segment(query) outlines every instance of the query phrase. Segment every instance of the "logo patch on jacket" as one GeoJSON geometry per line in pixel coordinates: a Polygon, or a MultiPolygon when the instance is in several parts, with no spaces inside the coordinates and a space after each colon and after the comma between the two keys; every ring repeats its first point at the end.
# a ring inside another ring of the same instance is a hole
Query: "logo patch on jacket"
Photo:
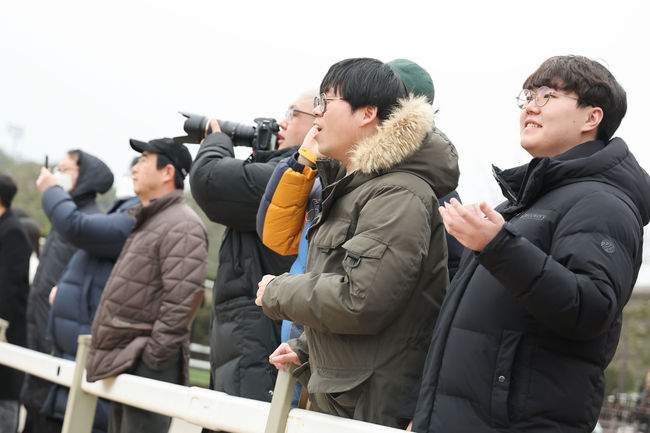
{"type": "Polygon", "coordinates": [[[526,213],[520,216],[521,219],[528,219],[532,220],[541,221],[545,219],[546,217],[546,215],[538,213],[526,213]]]}
{"type": "Polygon", "coordinates": [[[600,245],[603,250],[607,253],[611,254],[615,252],[616,248],[615,249],[615,245],[612,241],[606,240],[602,240],[600,245]]]}

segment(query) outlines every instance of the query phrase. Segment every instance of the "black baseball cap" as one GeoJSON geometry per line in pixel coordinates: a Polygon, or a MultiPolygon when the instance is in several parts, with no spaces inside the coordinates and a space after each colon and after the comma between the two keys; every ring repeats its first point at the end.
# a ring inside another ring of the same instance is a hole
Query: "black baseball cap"
{"type": "Polygon", "coordinates": [[[138,152],[148,151],[153,153],[162,154],[171,160],[173,165],[178,173],[184,178],[190,171],[192,163],[192,159],[188,149],[182,144],[174,142],[172,138],[161,138],[159,139],[154,139],[148,142],[138,141],[140,140],[130,139],[130,144],[133,149],[138,152]]]}

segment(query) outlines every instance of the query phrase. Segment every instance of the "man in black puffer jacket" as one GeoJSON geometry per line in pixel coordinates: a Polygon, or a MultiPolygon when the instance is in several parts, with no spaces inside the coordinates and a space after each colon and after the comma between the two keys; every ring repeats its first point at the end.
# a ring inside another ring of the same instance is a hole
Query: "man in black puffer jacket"
{"type": "MultiPolygon", "coordinates": [[[[46,239],[34,280],[30,290],[27,307],[27,344],[30,349],[50,354],[52,349],[47,326],[50,308],[49,299],[50,292],[61,276],[65,267],[76,250],[60,233],[52,228],[46,239]]],[[[95,202],[96,194],[107,192],[113,183],[113,174],[105,163],[88,153],[78,150],[74,150],[67,153],[57,166],[58,171],[57,176],[63,189],[69,193],[79,210],[87,214],[93,214],[102,212],[95,202]]],[[[21,402],[28,409],[24,432],[44,433],[60,431],[62,424],[60,420],[55,420],[39,413],[50,390],[51,383],[39,378],[27,375],[21,391],[21,402]]]]}
{"type": "Polygon", "coordinates": [[[295,153],[313,122],[312,107],[314,93],[301,95],[289,107],[286,117],[280,124],[281,129],[278,135],[278,150],[255,150],[250,158],[244,161],[235,158],[232,141],[228,135],[221,133],[216,119],[211,121],[212,131],[217,131],[207,137],[199,149],[190,174],[191,191],[198,204],[212,221],[226,226],[219,254],[219,266],[213,290],[213,304],[210,330],[211,340],[211,388],[232,395],[270,402],[276,375],[275,368],[268,363],[268,356],[280,343],[280,322],[268,319],[254,303],[259,279],[266,274],[278,274],[288,271],[296,256],[281,256],[263,245],[256,232],[256,214],[262,195],[275,167],[280,160],[295,153]]]}
{"type": "Polygon", "coordinates": [[[650,179],[620,138],[610,139],[626,112],[626,93],[603,65],[581,56],[562,56],[549,59],[525,81],[519,100],[521,145],[534,157],[529,164],[504,171],[494,168],[495,176],[507,200],[494,211],[486,204],[463,206],[453,201],[440,210],[448,231],[470,250],[463,256],[458,273],[447,293],[430,347],[413,427],[416,432],[470,432],[474,433],[533,432],[591,432],[599,416],[604,390],[604,371],[615,352],[621,330],[622,310],[632,293],[642,259],[643,226],[650,220],[650,179]]]}

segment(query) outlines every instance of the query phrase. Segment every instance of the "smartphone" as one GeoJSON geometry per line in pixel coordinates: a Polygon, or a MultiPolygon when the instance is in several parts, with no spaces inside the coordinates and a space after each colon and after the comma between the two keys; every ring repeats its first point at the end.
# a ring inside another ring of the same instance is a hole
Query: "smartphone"
{"type": "Polygon", "coordinates": [[[45,168],[49,168],[48,165],[48,155],[45,156],[45,161],[44,166],[45,168]]]}

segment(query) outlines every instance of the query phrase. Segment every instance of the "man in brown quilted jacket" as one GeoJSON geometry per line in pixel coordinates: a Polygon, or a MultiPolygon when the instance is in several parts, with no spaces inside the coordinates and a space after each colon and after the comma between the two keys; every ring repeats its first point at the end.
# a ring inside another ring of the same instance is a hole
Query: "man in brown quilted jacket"
{"type": "MultiPolygon", "coordinates": [[[[166,138],[143,142],[131,140],[131,147],[142,154],[132,171],[135,192],[143,203],[128,210],[128,214],[135,219],[135,224],[106,284],[92,327],[92,340],[86,366],[88,381],[94,381],[124,373],[128,373],[178,384],[188,384],[190,326],[203,295],[206,270],[207,238],[205,227],[197,215],[184,203],[183,180],[191,169],[191,157],[186,147],[166,138]]],[[[108,428],[109,432],[166,432],[170,423],[169,417],[113,402],[110,410],[108,428]]]]}

